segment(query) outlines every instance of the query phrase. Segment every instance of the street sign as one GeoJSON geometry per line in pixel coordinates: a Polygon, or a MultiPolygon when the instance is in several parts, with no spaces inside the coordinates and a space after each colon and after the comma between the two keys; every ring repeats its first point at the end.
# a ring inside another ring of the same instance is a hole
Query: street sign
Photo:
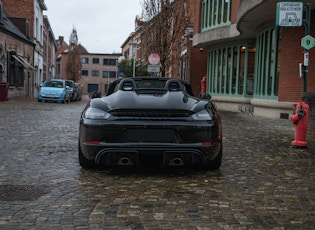
{"type": "Polygon", "coordinates": [[[309,62],[309,55],[308,51],[304,53],[304,66],[308,66],[309,62]]]}
{"type": "Polygon", "coordinates": [[[303,2],[279,2],[278,4],[277,2],[276,21],[276,26],[285,27],[298,27],[302,26],[303,20],[303,2]]]}
{"type": "Polygon", "coordinates": [[[160,71],[160,66],[158,65],[148,65],[148,67],[147,71],[153,73],[159,73],[160,71]]]}
{"type": "Polygon", "coordinates": [[[155,53],[151,53],[148,58],[149,63],[152,65],[158,65],[160,62],[160,58],[159,54],[155,53]]]}
{"type": "Polygon", "coordinates": [[[309,35],[307,35],[301,39],[301,45],[303,48],[308,50],[314,47],[315,45],[315,38],[309,35]]]}

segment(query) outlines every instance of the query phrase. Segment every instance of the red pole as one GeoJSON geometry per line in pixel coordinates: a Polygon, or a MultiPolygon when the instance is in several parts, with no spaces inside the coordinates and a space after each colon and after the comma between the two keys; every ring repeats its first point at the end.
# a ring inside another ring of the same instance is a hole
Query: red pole
{"type": "Polygon", "coordinates": [[[204,76],[201,81],[201,93],[205,93],[206,91],[206,85],[207,83],[206,76],[204,76]]]}

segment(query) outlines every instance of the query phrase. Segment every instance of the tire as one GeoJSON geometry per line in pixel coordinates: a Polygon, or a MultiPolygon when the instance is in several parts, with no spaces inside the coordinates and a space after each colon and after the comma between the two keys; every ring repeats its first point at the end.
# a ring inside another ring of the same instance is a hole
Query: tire
{"type": "Polygon", "coordinates": [[[77,93],[75,93],[72,98],[72,101],[75,101],[73,102],[78,101],[78,97],[77,93]]]}
{"type": "Polygon", "coordinates": [[[66,102],[66,95],[62,101],[62,104],[65,104],[66,102]]]}
{"type": "Polygon", "coordinates": [[[206,166],[206,170],[216,170],[220,168],[222,161],[223,145],[221,141],[220,148],[218,155],[212,160],[208,162],[206,166]]]}
{"type": "Polygon", "coordinates": [[[80,142],[78,146],[78,151],[79,163],[81,167],[88,169],[94,169],[98,168],[97,164],[92,160],[90,160],[86,158],[85,157],[82,152],[80,145],[80,142]]]}

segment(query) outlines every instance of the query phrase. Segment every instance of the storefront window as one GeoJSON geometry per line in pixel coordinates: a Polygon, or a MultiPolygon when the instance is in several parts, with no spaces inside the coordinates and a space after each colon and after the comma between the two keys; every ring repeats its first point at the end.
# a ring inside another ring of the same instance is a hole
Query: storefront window
{"type": "Polygon", "coordinates": [[[256,44],[257,49],[255,71],[256,75],[255,90],[255,97],[266,98],[276,98],[278,95],[278,75],[277,66],[278,32],[278,28],[271,28],[261,32],[257,37],[257,46],[256,44]]]}
{"type": "Polygon", "coordinates": [[[213,95],[250,96],[253,94],[254,68],[255,58],[255,54],[256,50],[254,46],[249,44],[243,45],[236,45],[214,49],[209,51],[208,76],[209,87],[209,92],[213,95]]]}

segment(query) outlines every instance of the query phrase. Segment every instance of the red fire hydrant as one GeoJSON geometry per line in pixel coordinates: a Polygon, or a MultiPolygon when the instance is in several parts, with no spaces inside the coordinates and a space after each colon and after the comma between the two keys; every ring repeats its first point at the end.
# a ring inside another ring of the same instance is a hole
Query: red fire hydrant
{"type": "Polygon", "coordinates": [[[205,93],[206,91],[206,87],[207,81],[206,76],[204,76],[201,81],[201,93],[205,93]]]}
{"type": "Polygon", "coordinates": [[[303,101],[296,104],[294,105],[294,109],[293,113],[290,118],[292,122],[292,123],[296,125],[295,130],[295,140],[291,142],[292,146],[301,147],[308,147],[308,143],[304,140],[306,140],[306,135],[308,123],[309,105],[303,102],[303,101]]]}

